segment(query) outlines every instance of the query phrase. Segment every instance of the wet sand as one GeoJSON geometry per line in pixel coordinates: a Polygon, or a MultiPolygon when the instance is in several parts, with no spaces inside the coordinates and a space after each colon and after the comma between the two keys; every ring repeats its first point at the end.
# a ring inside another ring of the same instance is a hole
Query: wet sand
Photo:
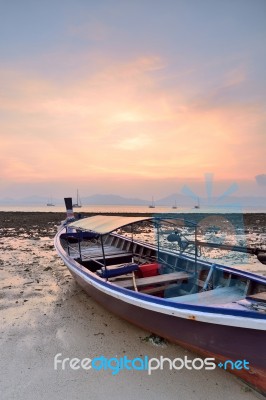
{"type": "MultiPolygon", "coordinates": [[[[218,368],[213,371],[167,370],[154,371],[150,377],[146,371],[121,371],[114,377],[110,370],[103,371],[83,370],[54,370],[54,356],[61,352],[63,357],[91,358],[99,356],[112,357],[122,357],[126,354],[131,359],[144,356],[155,357],[184,358],[186,354],[191,360],[197,356],[171,343],[155,345],[149,340],[150,334],[120,319],[106,311],[85,294],[74,281],[66,268],[56,254],[53,247],[53,237],[58,223],[64,218],[64,214],[50,213],[0,213],[0,246],[1,250],[0,259],[1,289],[0,299],[1,325],[0,333],[1,365],[0,386],[3,400],[68,399],[133,399],[205,400],[231,398],[249,400],[257,398],[257,394],[252,391],[243,383],[228,373],[218,368]]],[[[245,225],[247,230],[259,230],[259,234],[265,232],[265,215],[250,214],[249,223],[245,225]],[[259,219],[264,222],[259,224],[254,221],[259,219]]]]}

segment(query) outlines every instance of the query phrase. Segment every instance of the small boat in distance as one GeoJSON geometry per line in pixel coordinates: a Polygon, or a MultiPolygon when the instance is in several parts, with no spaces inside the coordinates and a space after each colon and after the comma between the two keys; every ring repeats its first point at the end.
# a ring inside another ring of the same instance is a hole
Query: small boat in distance
{"type": "Polygon", "coordinates": [[[266,395],[266,349],[265,344],[266,322],[266,277],[199,258],[201,247],[220,248],[254,254],[262,263],[266,263],[266,250],[213,243],[209,243],[198,240],[198,224],[168,215],[155,217],[131,217],[98,215],[74,220],[72,208],[72,199],[65,199],[68,218],[59,229],[54,242],[57,253],[82,288],[105,308],[145,330],[165,338],[186,348],[203,357],[212,357],[214,368],[216,364],[236,375],[262,394],[266,395]],[[149,238],[143,241],[142,232],[151,232],[149,238]],[[243,367],[243,361],[248,361],[249,368],[243,367]]]}
{"type": "Polygon", "coordinates": [[[177,209],[177,203],[175,199],[175,202],[173,206],[172,205],[172,209],[177,209]]]}
{"type": "Polygon", "coordinates": [[[198,197],[197,200],[197,204],[193,207],[196,209],[200,209],[200,202],[198,197]]]}
{"type": "Polygon", "coordinates": [[[155,208],[154,198],[152,196],[152,201],[150,205],[149,204],[149,208],[155,208]]]}
{"type": "Polygon", "coordinates": [[[49,200],[48,198],[48,201],[46,205],[50,207],[53,206],[55,206],[55,203],[54,205],[53,200],[51,196],[49,200]]]}
{"type": "Polygon", "coordinates": [[[73,208],[81,208],[82,207],[81,200],[79,196],[79,193],[77,188],[77,202],[73,204],[73,208]]]}

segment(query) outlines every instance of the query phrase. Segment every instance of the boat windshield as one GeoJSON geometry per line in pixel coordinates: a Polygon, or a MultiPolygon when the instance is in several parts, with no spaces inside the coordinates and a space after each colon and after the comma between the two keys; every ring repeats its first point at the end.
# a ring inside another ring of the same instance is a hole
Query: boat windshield
{"type": "Polygon", "coordinates": [[[187,253],[194,254],[199,252],[195,245],[197,241],[196,233],[197,233],[195,224],[190,222],[183,219],[171,219],[163,219],[159,220],[158,225],[157,232],[158,230],[158,236],[157,240],[158,244],[158,248],[165,250],[178,251],[181,253],[187,253]]]}

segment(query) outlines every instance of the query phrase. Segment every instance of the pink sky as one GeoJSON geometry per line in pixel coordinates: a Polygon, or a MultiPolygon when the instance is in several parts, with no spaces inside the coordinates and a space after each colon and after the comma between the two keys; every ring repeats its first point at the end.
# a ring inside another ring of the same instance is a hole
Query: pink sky
{"type": "Polygon", "coordinates": [[[183,183],[195,185],[204,178],[205,173],[214,173],[216,184],[237,182],[242,193],[261,194],[265,190],[256,184],[254,176],[265,173],[265,101],[259,88],[251,90],[254,71],[250,71],[251,58],[257,56],[253,49],[246,55],[242,49],[234,58],[229,51],[227,61],[210,49],[209,60],[196,59],[185,65],[165,54],[161,44],[151,46],[149,51],[140,44],[139,49],[119,54],[107,43],[110,29],[106,21],[87,25],[70,24],[65,26],[65,36],[97,41],[98,46],[83,45],[75,55],[58,46],[46,47],[37,55],[33,52],[27,57],[17,54],[16,60],[9,58],[0,64],[0,86],[1,184],[0,197],[27,193],[43,195],[52,191],[57,196],[80,187],[85,195],[102,192],[149,197],[152,190],[161,195],[177,191],[183,183]],[[54,64],[51,69],[51,58],[54,64]]]}

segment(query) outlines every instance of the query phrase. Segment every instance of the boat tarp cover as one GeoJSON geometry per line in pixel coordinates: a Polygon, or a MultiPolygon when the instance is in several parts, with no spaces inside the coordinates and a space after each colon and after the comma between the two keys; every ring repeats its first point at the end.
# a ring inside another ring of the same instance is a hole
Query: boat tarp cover
{"type": "Polygon", "coordinates": [[[119,228],[130,224],[147,220],[152,219],[150,218],[146,217],[142,217],[144,218],[136,217],[110,216],[98,215],[99,216],[94,216],[82,219],[75,221],[68,225],[69,227],[78,229],[84,231],[90,231],[101,234],[101,235],[109,233],[119,228]]]}

